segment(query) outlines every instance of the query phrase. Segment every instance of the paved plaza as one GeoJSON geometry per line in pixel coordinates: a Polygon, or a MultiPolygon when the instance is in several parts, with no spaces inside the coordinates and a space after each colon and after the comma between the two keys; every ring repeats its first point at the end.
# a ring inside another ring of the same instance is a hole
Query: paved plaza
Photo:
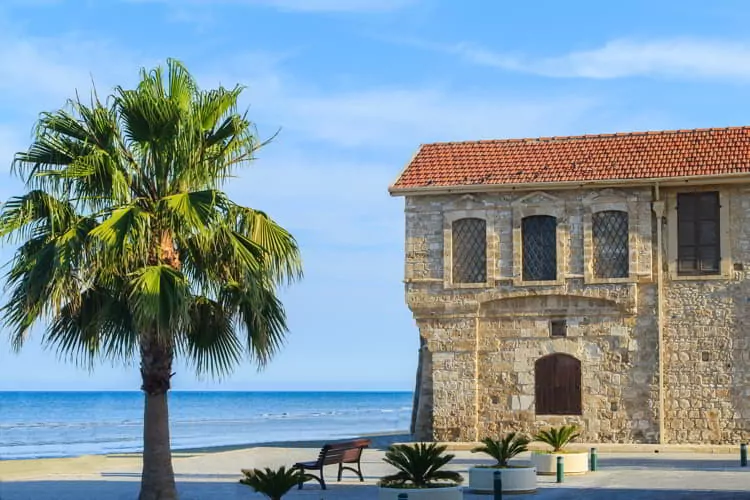
{"type": "MultiPolygon", "coordinates": [[[[599,470],[584,476],[567,477],[564,483],[556,485],[554,477],[539,477],[539,490],[535,495],[510,496],[505,498],[634,500],[639,499],[699,499],[703,500],[750,499],[750,468],[740,468],[738,456],[706,453],[600,453],[599,470]]],[[[115,457],[102,464],[97,470],[83,470],[79,473],[69,470],[58,472],[46,466],[37,470],[16,471],[8,480],[0,461],[0,500],[131,500],[137,498],[140,465],[131,457],[123,456],[121,466],[115,457]]],[[[274,466],[315,458],[318,449],[267,447],[213,453],[179,454],[174,461],[182,500],[229,499],[249,500],[265,498],[238,483],[240,468],[274,466]]],[[[363,483],[350,479],[335,483],[335,466],[328,469],[329,489],[322,492],[317,485],[310,483],[301,491],[294,491],[284,498],[319,500],[354,500],[377,499],[377,479],[391,470],[382,460],[383,449],[372,449],[365,452],[362,466],[367,480],[363,483]]],[[[484,462],[478,456],[466,451],[458,451],[450,467],[465,473],[471,465],[484,462]]],[[[477,495],[465,493],[464,500],[491,499],[491,495],[477,495]]]]}

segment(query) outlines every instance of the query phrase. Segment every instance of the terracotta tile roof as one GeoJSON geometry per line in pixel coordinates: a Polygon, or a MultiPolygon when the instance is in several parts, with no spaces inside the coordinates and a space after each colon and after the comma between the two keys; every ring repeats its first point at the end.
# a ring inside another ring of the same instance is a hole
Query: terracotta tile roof
{"type": "Polygon", "coordinates": [[[421,146],[415,156],[390,189],[395,195],[401,190],[435,187],[533,184],[619,180],[640,180],[675,177],[710,176],[729,174],[750,173],[750,127],[721,128],[627,133],[598,135],[426,144],[421,146]]]}

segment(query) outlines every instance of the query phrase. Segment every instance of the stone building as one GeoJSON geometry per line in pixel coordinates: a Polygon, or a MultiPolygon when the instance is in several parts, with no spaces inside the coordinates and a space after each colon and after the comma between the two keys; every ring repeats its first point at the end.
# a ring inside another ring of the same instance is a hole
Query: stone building
{"type": "Polygon", "coordinates": [[[389,190],[392,195],[405,197],[406,235],[405,264],[406,299],[416,321],[422,341],[415,408],[415,437],[422,440],[470,441],[510,430],[532,431],[543,426],[577,422],[588,441],[599,442],[650,443],[736,443],[750,436],[750,155],[750,127],[568,137],[427,144],[420,148],[389,190]]]}

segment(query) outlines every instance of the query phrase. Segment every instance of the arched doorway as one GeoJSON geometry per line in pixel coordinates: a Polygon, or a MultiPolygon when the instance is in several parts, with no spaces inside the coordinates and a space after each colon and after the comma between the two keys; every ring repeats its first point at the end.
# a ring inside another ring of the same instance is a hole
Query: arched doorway
{"type": "Polygon", "coordinates": [[[536,415],[582,415],[581,379],[581,362],[576,358],[566,354],[556,353],[539,358],[535,363],[535,395],[536,415]]]}

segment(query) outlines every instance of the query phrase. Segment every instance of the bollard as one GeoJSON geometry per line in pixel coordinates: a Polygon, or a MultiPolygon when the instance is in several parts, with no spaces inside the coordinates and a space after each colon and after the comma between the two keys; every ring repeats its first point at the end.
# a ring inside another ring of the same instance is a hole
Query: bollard
{"type": "Polygon", "coordinates": [[[502,475],[500,470],[496,470],[493,474],[494,492],[493,500],[502,500],[502,475]]]}
{"type": "Polygon", "coordinates": [[[400,493],[397,498],[399,500],[408,500],[408,494],[406,493],[400,493]]]}
{"type": "Polygon", "coordinates": [[[590,470],[592,471],[596,471],[597,469],[598,464],[597,449],[593,446],[590,450],[590,470]]]}
{"type": "Polygon", "coordinates": [[[562,456],[558,456],[557,458],[556,477],[556,481],[557,483],[561,483],[563,482],[564,474],[564,460],[562,456]]]}
{"type": "Polygon", "coordinates": [[[742,443],[740,446],[740,466],[743,467],[747,467],[748,463],[747,448],[748,445],[746,443],[742,443]]]}

